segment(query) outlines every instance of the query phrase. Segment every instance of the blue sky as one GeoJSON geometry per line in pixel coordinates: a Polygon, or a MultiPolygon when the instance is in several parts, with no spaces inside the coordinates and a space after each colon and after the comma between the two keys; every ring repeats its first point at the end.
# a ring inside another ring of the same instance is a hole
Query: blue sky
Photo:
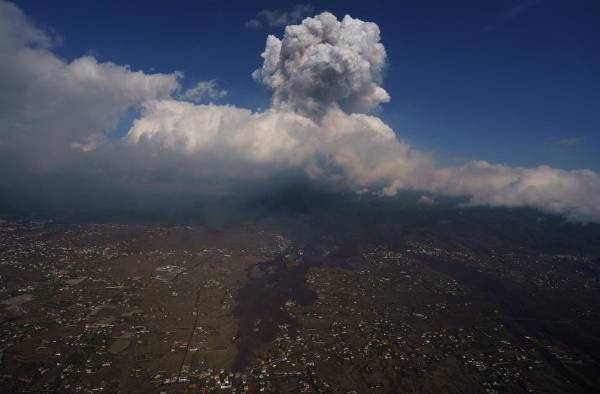
{"type": "MultiPolygon", "coordinates": [[[[368,2],[338,1],[313,3],[315,11],[329,10],[340,18],[345,14],[379,24],[388,57],[388,64],[383,85],[393,99],[377,112],[400,136],[419,148],[432,152],[442,162],[453,164],[475,159],[518,166],[533,166],[545,164],[564,169],[587,168],[600,170],[600,43],[600,1],[542,1],[436,1],[368,2]]],[[[249,28],[244,25],[263,9],[287,11],[297,6],[297,2],[160,1],[124,2],[63,1],[59,2],[17,1],[17,5],[38,25],[54,32],[63,39],[54,52],[68,60],[86,54],[148,72],[171,72],[177,69],[185,73],[184,87],[204,80],[217,79],[218,86],[230,92],[221,102],[255,109],[268,107],[270,92],[251,79],[251,72],[261,66],[266,34],[282,35],[283,27],[249,28]]]]}

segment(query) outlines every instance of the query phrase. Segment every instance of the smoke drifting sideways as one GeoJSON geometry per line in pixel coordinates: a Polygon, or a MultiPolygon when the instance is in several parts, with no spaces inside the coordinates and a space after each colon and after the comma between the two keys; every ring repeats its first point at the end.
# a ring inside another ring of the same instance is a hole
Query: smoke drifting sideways
{"type": "Polygon", "coordinates": [[[544,166],[533,168],[517,168],[476,161],[453,167],[439,166],[431,156],[408,145],[388,125],[368,112],[391,98],[381,85],[387,56],[376,24],[346,16],[341,20],[326,12],[286,27],[283,37],[268,36],[262,66],[251,76],[273,91],[271,108],[257,112],[230,105],[198,104],[184,100],[180,83],[183,73],[149,74],[87,56],[64,62],[52,52],[53,36],[33,25],[17,6],[0,2],[0,190],[0,205],[9,203],[99,206],[110,201],[119,204],[143,204],[148,201],[174,202],[169,196],[179,196],[181,200],[232,195],[269,193],[298,181],[327,188],[392,197],[405,189],[434,195],[465,198],[469,204],[497,207],[529,207],[582,222],[600,222],[600,175],[590,170],[565,171],[544,166]],[[140,111],[125,136],[117,137],[110,133],[133,110],[140,111]]]}

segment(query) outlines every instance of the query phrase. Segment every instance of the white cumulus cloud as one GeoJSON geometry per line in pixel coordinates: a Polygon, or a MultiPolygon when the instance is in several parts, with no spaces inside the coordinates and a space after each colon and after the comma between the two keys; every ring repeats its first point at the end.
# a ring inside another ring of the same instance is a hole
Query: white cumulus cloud
{"type": "Polygon", "coordinates": [[[28,152],[37,151],[38,155],[31,153],[27,155],[27,160],[47,163],[50,158],[64,156],[71,146],[83,146],[117,125],[122,115],[131,107],[150,99],[165,98],[178,88],[179,73],[151,75],[109,62],[98,62],[94,57],[84,56],[66,63],[51,52],[52,37],[29,22],[20,9],[10,3],[0,2],[0,120],[0,140],[3,146],[28,152]]]}
{"type": "Polygon", "coordinates": [[[146,102],[141,118],[135,121],[126,138],[128,144],[139,144],[159,150],[168,150],[175,154],[183,154],[202,163],[203,168],[213,168],[215,173],[226,168],[241,168],[240,177],[251,177],[253,165],[261,168],[260,177],[292,170],[300,170],[312,178],[336,182],[354,188],[377,185],[384,185],[392,181],[401,181],[408,185],[415,172],[427,167],[428,158],[397,139],[392,129],[378,118],[363,114],[348,114],[336,108],[329,110],[318,122],[296,112],[272,108],[263,112],[255,112],[231,106],[201,105],[172,100],[146,102]]]}
{"type": "Polygon", "coordinates": [[[258,12],[255,17],[246,22],[245,26],[252,29],[260,29],[266,27],[280,27],[299,22],[303,18],[313,13],[314,9],[311,5],[297,5],[288,11],[274,10],[263,10],[258,12]]]}

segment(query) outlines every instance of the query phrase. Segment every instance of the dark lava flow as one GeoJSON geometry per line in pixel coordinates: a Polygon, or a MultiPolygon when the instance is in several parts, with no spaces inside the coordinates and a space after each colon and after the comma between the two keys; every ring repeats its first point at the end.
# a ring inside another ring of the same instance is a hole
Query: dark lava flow
{"type": "Polygon", "coordinates": [[[320,247],[305,246],[302,251],[301,261],[290,261],[283,252],[278,254],[271,260],[254,264],[246,269],[248,278],[245,284],[237,293],[234,315],[239,321],[239,328],[236,341],[238,350],[233,366],[233,370],[242,370],[249,365],[254,353],[261,345],[274,339],[277,335],[278,325],[287,324],[290,337],[296,336],[298,322],[283,307],[289,299],[300,305],[309,305],[316,301],[316,294],[308,286],[306,280],[306,274],[311,267],[324,265],[335,266],[347,269],[351,268],[348,260],[352,257],[357,255],[359,249],[354,245],[345,245],[332,251],[325,251],[320,247]],[[253,275],[257,270],[261,275],[253,275]]]}
{"type": "Polygon", "coordinates": [[[290,335],[294,336],[297,328],[297,322],[283,307],[288,300],[292,300],[296,303],[302,305],[308,305],[316,300],[316,295],[307,285],[305,276],[311,264],[302,263],[291,264],[283,254],[279,254],[269,261],[257,263],[247,269],[248,279],[243,288],[238,292],[234,314],[239,321],[239,329],[237,337],[238,351],[233,366],[234,370],[241,370],[247,366],[252,358],[254,351],[262,344],[274,339],[278,329],[278,325],[287,324],[290,335]],[[256,269],[260,271],[260,276],[253,278],[251,272],[256,269]]]}

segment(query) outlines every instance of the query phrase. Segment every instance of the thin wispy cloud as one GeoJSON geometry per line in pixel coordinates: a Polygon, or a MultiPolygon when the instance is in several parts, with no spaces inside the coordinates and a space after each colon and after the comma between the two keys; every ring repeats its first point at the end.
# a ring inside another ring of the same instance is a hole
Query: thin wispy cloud
{"type": "Polygon", "coordinates": [[[514,22],[527,12],[528,10],[537,5],[542,1],[540,0],[521,0],[517,5],[503,9],[496,17],[495,21],[485,27],[485,31],[490,31],[514,22]]]}
{"type": "Polygon", "coordinates": [[[422,195],[418,200],[418,203],[422,205],[428,205],[432,206],[433,205],[437,205],[437,201],[431,197],[426,195],[422,195]]]}
{"type": "Polygon", "coordinates": [[[267,27],[281,27],[300,22],[304,18],[314,13],[314,7],[306,4],[307,5],[296,5],[293,9],[284,11],[285,10],[263,10],[258,12],[255,17],[246,22],[245,27],[253,29],[261,29],[267,27]]]}
{"type": "Polygon", "coordinates": [[[216,100],[224,98],[228,94],[227,90],[222,89],[218,89],[216,80],[212,80],[204,81],[199,82],[193,87],[185,91],[181,97],[186,100],[198,103],[206,101],[216,100]]]}
{"type": "Polygon", "coordinates": [[[562,147],[571,147],[579,145],[583,140],[583,138],[579,137],[565,137],[553,136],[549,138],[549,141],[554,145],[562,147]]]}

